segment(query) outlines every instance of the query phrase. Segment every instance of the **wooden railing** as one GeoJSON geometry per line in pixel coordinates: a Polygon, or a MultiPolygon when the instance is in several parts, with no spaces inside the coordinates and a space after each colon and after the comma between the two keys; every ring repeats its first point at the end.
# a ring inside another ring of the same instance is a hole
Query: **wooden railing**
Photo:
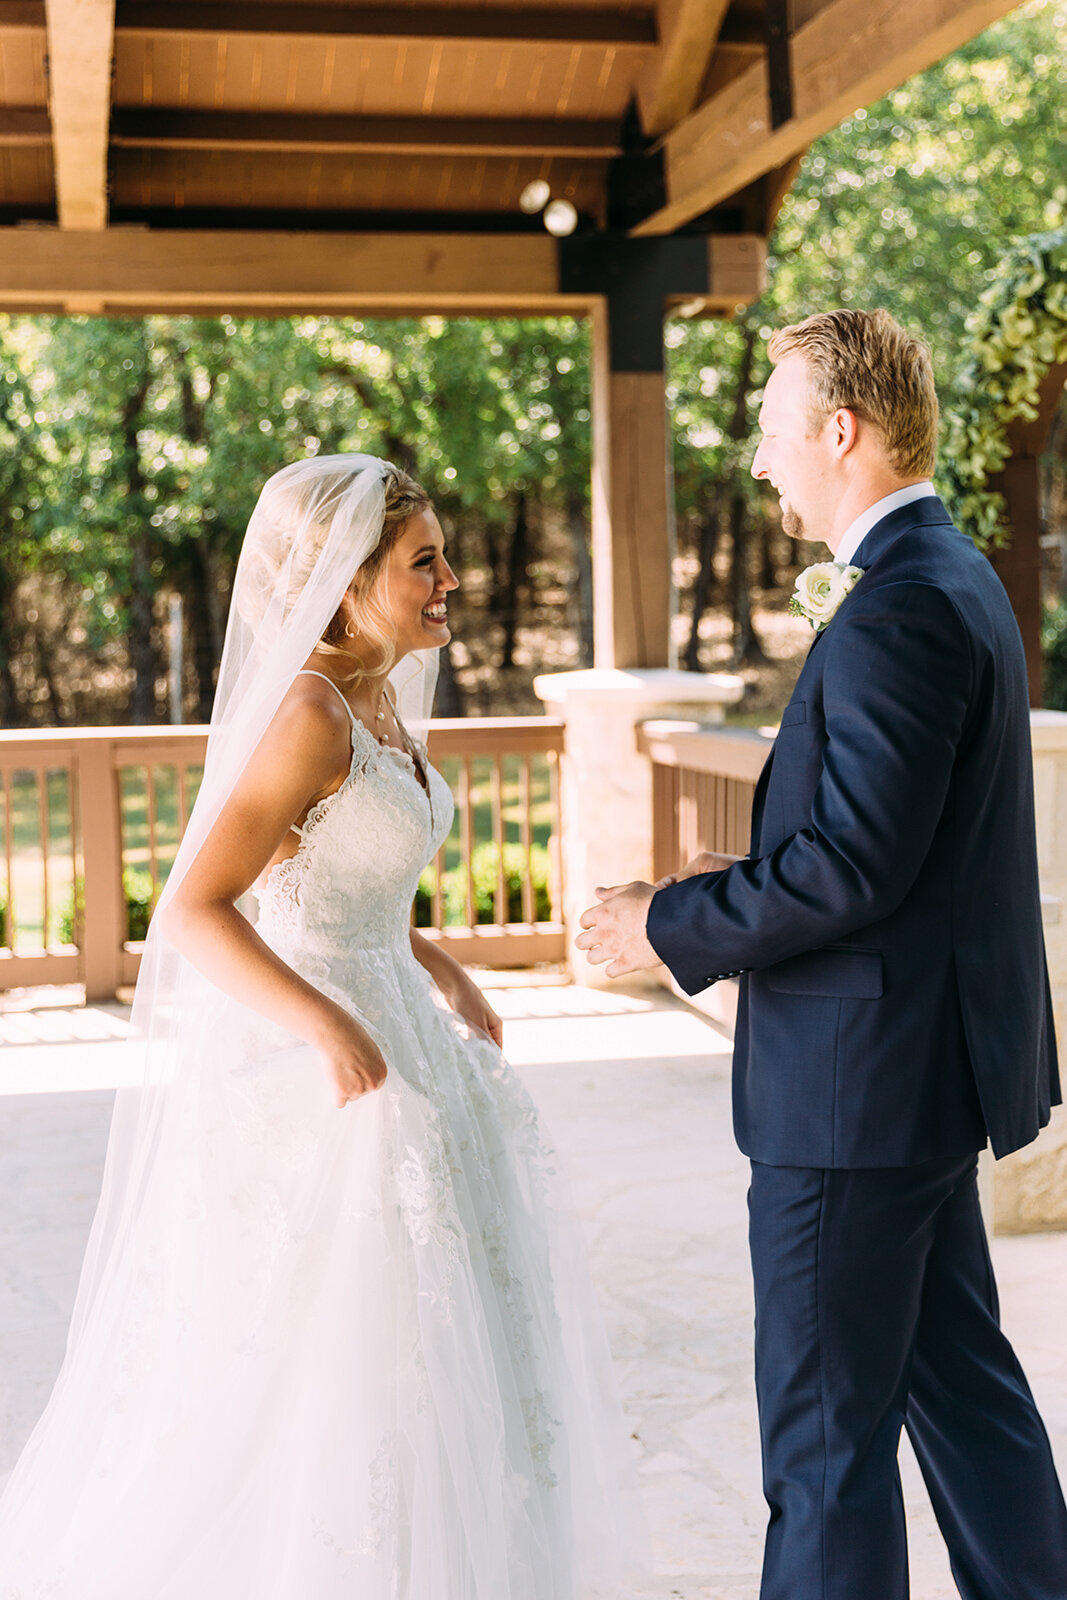
{"type": "Polygon", "coordinates": [[[754,730],[705,729],[694,723],[649,721],[638,730],[638,747],[651,758],[653,770],[653,862],[656,879],[673,872],[704,849],[743,856],[749,851],[752,800],[757,779],[771,747],[771,738],[754,730]]]}
{"type": "MultiPolygon", "coordinates": [[[[169,871],[200,780],[207,732],[202,728],[123,728],[0,733],[0,987],[84,982],[88,998],[102,999],[135,982],[147,920],[169,871]]],[[[429,752],[452,786],[457,808],[452,832],[420,884],[414,918],[428,937],[445,941],[460,959],[496,966],[521,966],[564,959],[559,831],[558,759],[563,743],[562,724],[545,718],[444,720],[431,725],[429,752]]]]}

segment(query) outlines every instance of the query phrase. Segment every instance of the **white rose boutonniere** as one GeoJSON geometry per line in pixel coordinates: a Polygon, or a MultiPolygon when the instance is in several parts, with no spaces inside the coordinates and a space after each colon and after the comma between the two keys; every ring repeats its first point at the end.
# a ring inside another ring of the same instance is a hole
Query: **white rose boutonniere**
{"type": "Polygon", "coordinates": [[[831,562],[821,562],[808,567],[798,575],[789,605],[790,613],[805,617],[816,632],[821,631],[830,621],[843,601],[864,574],[864,569],[831,562]]]}

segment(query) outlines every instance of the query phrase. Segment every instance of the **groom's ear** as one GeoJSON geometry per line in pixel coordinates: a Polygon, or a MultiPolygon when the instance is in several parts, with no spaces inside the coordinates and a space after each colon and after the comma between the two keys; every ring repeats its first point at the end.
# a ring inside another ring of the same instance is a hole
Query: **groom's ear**
{"type": "Polygon", "coordinates": [[[850,453],[856,445],[859,435],[859,424],[856,414],[848,408],[837,408],[829,420],[830,435],[835,455],[842,457],[850,453]]]}

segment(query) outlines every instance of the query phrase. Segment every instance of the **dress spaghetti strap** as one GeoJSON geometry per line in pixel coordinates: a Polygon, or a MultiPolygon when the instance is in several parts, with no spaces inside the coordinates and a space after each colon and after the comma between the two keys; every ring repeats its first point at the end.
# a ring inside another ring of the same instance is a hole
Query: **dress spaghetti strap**
{"type": "Polygon", "coordinates": [[[360,721],[355,715],[338,685],[325,674],[312,669],[303,669],[294,676],[316,676],[327,682],[341,700],[353,723],[360,721]]]}
{"type": "MultiPolygon", "coordinates": [[[[313,669],[303,669],[294,676],[316,676],[327,682],[340,698],[354,725],[362,725],[349,705],[338,685],[326,675],[313,669]]],[[[302,838],[302,829],[295,824],[290,824],[290,830],[302,838]]]]}

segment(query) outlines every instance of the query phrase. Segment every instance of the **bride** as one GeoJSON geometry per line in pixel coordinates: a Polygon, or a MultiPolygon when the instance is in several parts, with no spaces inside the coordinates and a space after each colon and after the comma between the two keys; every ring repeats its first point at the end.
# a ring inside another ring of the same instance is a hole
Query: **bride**
{"type": "Polygon", "coordinates": [[[428,497],[405,473],[370,456],[348,455],[301,461],[270,478],[255,509],[238,566],[203,786],[147,943],[133,1016],[144,1083],[118,1096],[102,1192],[78,1292],[66,1361],[51,1400],[0,1501],[0,1600],[572,1600],[596,1591],[620,1545],[618,1430],[607,1353],[555,1204],[553,1164],[531,1104],[500,1052],[501,1022],[458,963],[409,928],[416,880],[450,829],[451,794],[411,731],[426,726],[436,650],[449,639],[446,595],[457,586],[428,497]],[[251,889],[259,905],[253,921],[236,904],[251,889]]]}

